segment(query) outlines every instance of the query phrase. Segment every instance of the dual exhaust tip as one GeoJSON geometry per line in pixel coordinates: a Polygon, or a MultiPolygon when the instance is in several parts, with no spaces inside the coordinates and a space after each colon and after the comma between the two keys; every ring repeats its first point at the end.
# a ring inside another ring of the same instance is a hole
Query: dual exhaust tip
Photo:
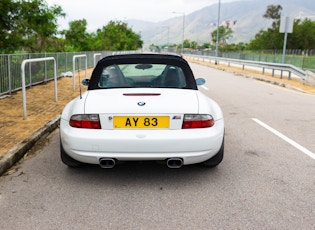
{"type": "Polygon", "coordinates": [[[181,158],[169,158],[168,160],[167,158],[166,165],[170,168],[180,168],[183,164],[183,159],[181,158]]]}
{"type": "Polygon", "coordinates": [[[112,158],[100,158],[99,163],[100,167],[103,168],[109,169],[114,167],[116,163],[116,160],[112,158]]]}
{"type": "MultiPolygon", "coordinates": [[[[109,169],[114,167],[116,163],[116,160],[112,158],[100,158],[99,163],[100,167],[103,168],[109,169]]],[[[168,167],[169,168],[180,168],[183,164],[183,159],[181,158],[170,158],[166,160],[166,164],[168,167]]]]}

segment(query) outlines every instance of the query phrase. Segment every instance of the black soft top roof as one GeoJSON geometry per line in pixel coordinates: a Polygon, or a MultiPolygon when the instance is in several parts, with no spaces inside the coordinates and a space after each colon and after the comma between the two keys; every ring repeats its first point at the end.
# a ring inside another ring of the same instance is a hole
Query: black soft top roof
{"type": "Polygon", "coordinates": [[[187,83],[190,85],[191,89],[197,89],[197,87],[194,76],[190,67],[187,61],[180,56],[176,55],[164,54],[141,54],[137,53],[135,54],[113,55],[105,57],[98,62],[92,74],[89,85],[88,90],[97,89],[100,76],[102,71],[104,67],[112,65],[127,64],[164,64],[176,66],[180,67],[183,71],[186,78],[187,83]]]}
{"type": "Polygon", "coordinates": [[[188,64],[185,59],[184,60],[181,56],[168,54],[153,54],[145,53],[147,54],[139,53],[134,53],[136,54],[131,54],[115,55],[107,56],[100,60],[99,62],[100,64],[107,63],[111,63],[108,65],[117,64],[133,64],[142,63],[146,64],[147,63],[164,64],[168,64],[173,65],[170,63],[175,63],[176,65],[180,65],[177,63],[183,62],[183,65],[188,65],[188,64]]]}

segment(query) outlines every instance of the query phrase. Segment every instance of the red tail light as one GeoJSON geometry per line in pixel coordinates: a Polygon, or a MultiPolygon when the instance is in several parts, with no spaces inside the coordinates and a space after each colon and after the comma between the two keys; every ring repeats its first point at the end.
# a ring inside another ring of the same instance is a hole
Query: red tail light
{"type": "Polygon", "coordinates": [[[200,128],[204,128],[211,127],[215,124],[213,117],[211,115],[203,114],[185,114],[182,126],[182,129],[200,128]]]}
{"type": "Polygon", "coordinates": [[[69,123],[71,127],[79,128],[96,129],[101,129],[100,121],[99,116],[98,114],[79,114],[75,115],[72,115],[69,123]]]}

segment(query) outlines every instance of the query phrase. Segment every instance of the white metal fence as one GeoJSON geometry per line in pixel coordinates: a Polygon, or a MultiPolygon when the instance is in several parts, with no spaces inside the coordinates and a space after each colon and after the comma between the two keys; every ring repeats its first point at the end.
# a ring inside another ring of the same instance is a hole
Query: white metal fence
{"type": "MultiPolygon", "coordinates": [[[[88,68],[94,67],[96,61],[100,60],[101,58],[112,54],[112,52],[105,51],[103,52],[91,52],[69,53],[43,53],[21,54],[16,54],[0,55],[0,96],[5,94],[9,94],[22,88],[21,65],[24,60],[29,59],[52,57],[56,60],[57,72],[58,77],[65,72],[72,72],[73,68],[73,57],[76,55],[86,55],[88,60],[82,59],[78,59],[76,63],[76,69],[80,69],[85,68],[86,64],[86,60],[88,68]]],[[[45,62],[26,63],[25,68],[25,83],[26,87],[42,83],[54,79],[54,72],[53,63],[48,61],[44,61],[45,62]]]]}

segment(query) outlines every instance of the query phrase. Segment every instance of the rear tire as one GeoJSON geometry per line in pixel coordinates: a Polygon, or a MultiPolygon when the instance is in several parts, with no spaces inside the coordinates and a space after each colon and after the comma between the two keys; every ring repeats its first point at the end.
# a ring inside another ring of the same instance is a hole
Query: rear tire
{"type": "Polygon", "coordinates": [[[210,167],[215,167],[220,164],[223,159],[224,153],[224,137],[222,143],[222,144],[220,149],[216,155],[209,159],[201,163],[203,166],[210,167]]]}
{"type": "Polygon", "coordinates": [[[67,154],[64,149],[60,140],[60,154],[62,162],[69,167],[74,168],[79,167],[83,165],[83,163],[76,160],[72,158],[68,155],[67,154]]]}

